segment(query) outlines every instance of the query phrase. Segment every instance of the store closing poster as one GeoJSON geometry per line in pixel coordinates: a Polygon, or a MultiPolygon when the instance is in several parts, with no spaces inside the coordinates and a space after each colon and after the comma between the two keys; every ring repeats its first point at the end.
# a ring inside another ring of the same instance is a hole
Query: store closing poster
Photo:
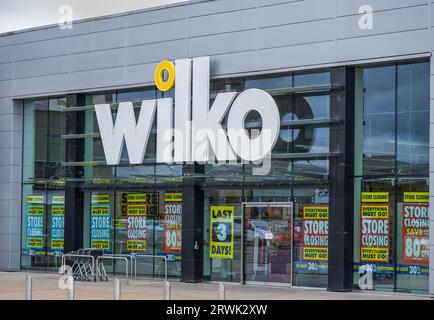
{"type": "Polygon", "coordinates": [[[110,210],[110,194],[93,194],[91,201],[91,247],[95,249],[109,250],[110,236],[111,221],[110,210]]]}
{"type": "Polygon", "coordinates": [[[149,213],[150,203],[150,199],[152,198],[152,194],[142,193],[144,194],[128,194],[127,197],[127,251],[132,252],[142,252],[146,251],[148,247],[147,242],[147,217],[149,213]]]}
{"type": "Polygon", "coordinates": [[[235,210],[233,206],[210,206],[210,258],[233,259],[234,239],[234,216],[235,210]]]}
{"type": "Polygon", "coordinates": [[[404,194],[404,203],[402,211],[402,256],[405,264],[412,264],[422,266],[429,266],[429,192],[408,192],[404,194]]]}
{"type": "Polygon", "coordinates": [[[64,200],[64,196],[53,196],[51,206],[51,250],[54,251],[55,255],[59,256],[63,253],[64,247],[64,215],[65,211],[64,200]]]}
{"type": "Polygon", "coordinates": [[[182,193],[164,193],[164,226],[163,224],[164,231],[164,252],[168,253],[181,254],[181,245],[182,223],[182,193]]]}
{"type": "Polygon", "coordinates": [[[45,216],[44,207],[45,209],[44,201],[44,197],[36,195],[28,195],[26,199],[26,228],[27,242],[26,244],[28,249],[44,249],[44,214],[45,216]]]}
{"type": "Polygon", "coordinates": [[[389,262],[390,252],[390,245],[389,241],[390,237],[390,209],[388,201],[389,197],[388,193],[373,192],[371,193],[365,193],[362,197],[362,202],[365,201],[361,206],[360,224],[361,228],[360,239],[360,262],[385,263],[389,262]],[[376,201],[380,203],[375,203],[376,201]]]}
{"type": "Polygon", "coordinates": [[[303,230],[302,245],[303,260],[306,261],[328,262],[328,228],[329,210],[328,206],[308,205],[303,207],[303,215],[302,226],[303,230]]]}

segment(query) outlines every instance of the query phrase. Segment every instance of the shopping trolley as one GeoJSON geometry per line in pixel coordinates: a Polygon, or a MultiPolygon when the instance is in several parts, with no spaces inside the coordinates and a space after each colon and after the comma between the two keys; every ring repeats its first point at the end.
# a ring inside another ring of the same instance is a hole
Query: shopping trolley
{"type": "Polygon", "coordinates": [[[95,258],[92,253],[92,249],[79,249],[79,250],[68,253],[62,256],[62,264],[65,265],[67,260],[72,264],[70,269],[71,274],[75,280],[80,281],[95,281],[96,277],[95,270],[94,271],[95,265],[95,258]]]}

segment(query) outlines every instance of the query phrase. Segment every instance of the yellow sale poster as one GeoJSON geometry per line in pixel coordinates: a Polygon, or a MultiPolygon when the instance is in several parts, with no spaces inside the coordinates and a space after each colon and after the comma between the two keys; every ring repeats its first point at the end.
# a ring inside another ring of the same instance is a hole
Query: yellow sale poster
{"type": "Polygon", "coordinates": [[[182,220],[182,193],[164,193],[164,221],[163,225],[164,235],[164,253],[181,253],[182,220]]]}
{"type": "Polygon", "coordinates": [[[233,259],[234,239],[234,213],[235,211],[233,206],[211,206],[210,211],[210,258],[233,259]]]}
{"type": "Polygon", "coordinates": [[[328,262],[328,226],[329,210],[328,206],[309,205],[303,207],[303,215],[302,226],[303,230],[302,247],[303,261],[319,261],[328,262]]]}
{"type": "Polygon", "coordinates": [[[146,226],[147,208],[148,208],[146,204],[129,204],[127,207],[127,250],[131,252],[141,252],[146,251],[147,247],[147,230],[146,226]]]}
{"type": "Polygon", "coordinates": [[[402,255],[404,263],[409,264],[425,266],[429,266],[429,204],[418,203],[420,204],[407,204],[403,205],[402,230],[402,255]]]}
{"type": "Polygon", "coordinates": [[[389,224],[390,226],[389,204],[363,204],[361,207],[361,216],[360,251],[360,262],[370,262],[387,263],[389,260],[389,243],[390,231],[389,224]]]}

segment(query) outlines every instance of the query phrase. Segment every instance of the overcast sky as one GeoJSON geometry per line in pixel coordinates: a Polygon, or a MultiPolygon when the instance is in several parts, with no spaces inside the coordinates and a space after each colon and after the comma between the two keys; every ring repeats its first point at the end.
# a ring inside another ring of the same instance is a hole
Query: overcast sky
{"type": "Polygon", "coordinates": [[[59,10],[62,5],[69,5],[72,9],[73,20],[77,20],[123,12],[171,3],[182,2],[187,0],[0,0],[0,33],[24,29],[56,23],[58,23],[61,16],[59,10]]]}

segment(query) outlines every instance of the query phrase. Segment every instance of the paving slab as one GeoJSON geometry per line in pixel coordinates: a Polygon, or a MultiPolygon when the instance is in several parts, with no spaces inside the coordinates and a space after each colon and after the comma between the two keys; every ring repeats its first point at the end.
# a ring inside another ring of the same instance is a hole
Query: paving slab
{"type": "MultiPolygon", "coordinates": [[[[356,291],[348,293],[339,293],[331,292],[321,289],[277,287],[233,284],[225,284],[226,300],[411,300],[430,299],[430,296],[409,294],[370,292],[364,292],[356,291]]],[[[163,300],[164,284],[160,279],[142,279],[137,281],[131,281],[127,285],[125,280],[121,280],[121,300],[163,300]]],[[[217,300],[217,283],[204,282],[200,283],[185,283],[175,280],[171,280],[172,300],[217,300]]],[[[32,277],[32,296],[34,300],[65,300],[68,292],[59,288],[58,283],[61,275],[53,273],[30,273],[32,277]]],[[[75,299],[80,300],[113,300],[113,278],[106,282],[75,282],[75,299]]],[[[0,300],[24,300],[25,276],[28,272],[0,272],[0,300]]]]}

